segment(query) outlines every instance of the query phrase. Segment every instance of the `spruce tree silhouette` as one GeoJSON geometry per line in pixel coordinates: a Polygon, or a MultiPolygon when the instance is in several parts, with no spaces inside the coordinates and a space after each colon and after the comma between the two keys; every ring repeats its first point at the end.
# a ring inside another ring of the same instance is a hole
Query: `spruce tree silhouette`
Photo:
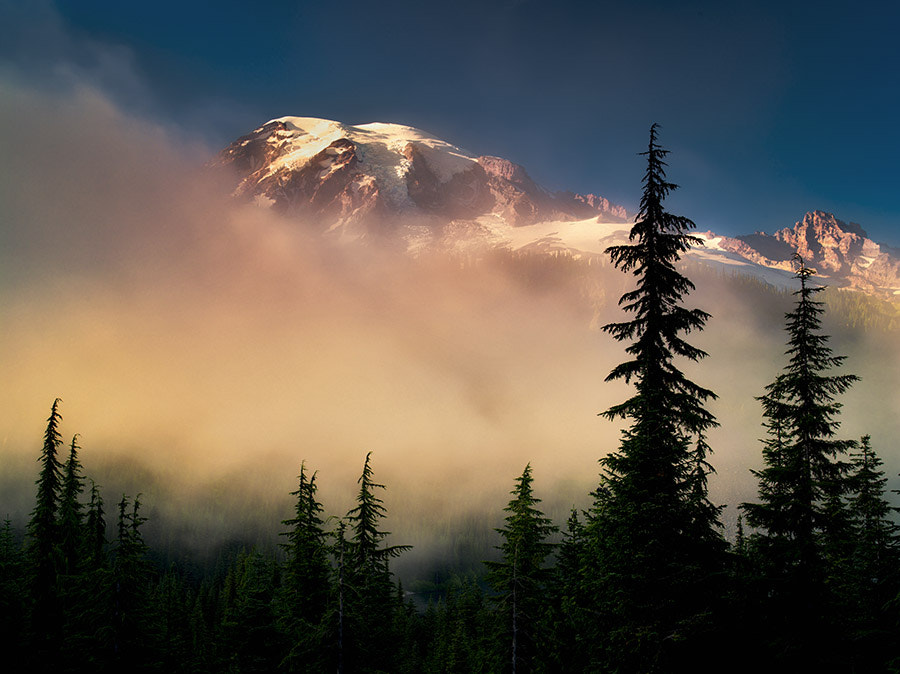
{"type": "Polygon", "coordinates": [[[769,436],[763,446],[764,469],[752,472],[758,479],[758,503],[741,503],[747,522],[757,530],[750,541],[765,561],[772,619],[789,629],[775,632],[786,657],[812,663],[811,658],[829,658],[837,639],[831,639],[826,614],[834,601],[833,584],[827,583],[829,557],[834,559],[836,546],[846,543],[849,515],[843,503],[848,485],[846,452],[855,446],[854,441],[838,439],[840,403],[834,399],[859,379],[853,374],[827,374],[842,364],[846,357],[832,355],[828,336],[820,332],[824,303],[813,298],[825,288],[811,285],[809,279],[814,273],[797,253],[799,288],[794,310],[786,314],[788,364],[760,398],[769,436]]]}
{"type": "Polygon", "coordinates": [[[503,537],[499,549],[502,553],[502,561],[488,562],[488,581],[497,593],[496,600],[502,620],[503,645],[507,645],[506,654],[513,673],[539,670],[537,662],[547,659],[538,650],[540,631],[540,620],[544,609],[549,572],[544,563],[554,546],[546,539],[558,529],[538,508],[540,501],[533,493],[531,465],[527,464],[511,493],[512,498],[506,508],[505,525],[496,531],[503,537]]]}
{"type": "Polygon", "coordinates": [[[682,299],[695,287],[675,266],[684,252],[702,241],[688,232],[696,227],[690,219],[667,212],[662,202],[677,186],[666,179],[664,159],[669,152],[657,144],[657,124],[651,126],[648,150],[640,154],[648,160],[639,212],[627,243],[606,249],[616,267],[636,277],[636,287],[622,296],[618,304],[634,317],[627,321],[609,324],[602,328],[617,340],[630,342],[625,351],[631,358],[615,367],[605,381],[621,380],[634,385],[634,395],[602,413],[607,419],[629,421],[618,450],[601,459],[601,480],[587,526],[590,540],[588,554],[596,558],[601,610],[610,622],[599,636],[616,662],[631,660],[625,667],[650,672],[665,658],[663,643],[678,644],[706,610],[702,584],[717,566],[725,544],[718,529],[719,508],[709,503],[705,479],[712,469],[707,460],[706,432],[718,424],[704,404],[716,397],[712,391],[690,381],[678,367],[676,358],[698,361],[708,354],[685,341],[684,334],[703,328],[710,314],[682,306],[682,299]]]}

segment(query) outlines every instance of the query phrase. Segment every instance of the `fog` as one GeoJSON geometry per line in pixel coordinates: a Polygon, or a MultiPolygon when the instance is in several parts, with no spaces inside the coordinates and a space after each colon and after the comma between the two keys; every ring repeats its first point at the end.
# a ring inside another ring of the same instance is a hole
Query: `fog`
{"type": "MultiPolygon", "coordinates": [[[[366,453],[372,451],[376,479],[382,483],[394,542],[416,545],[406,564],[437,558],[452,562],[466,545],[488,547],[470,553],[486,557],[514,479],[530,461],[545,508],[560,524],[571,506],[586,507],[598,473],[597,459],[617,445],[619,428],[596,415],[628,394],[626,387],[602,381],[625,351],[596,326],[622,317],[614,303],[628,281],[619,271],[566,262],[531,266],[500,254],[469,265],[437,255],[412,259],[372,246],[337,245],[304,235],[303,223],[228,201],[226,184],[201,168],[213,150],[186,142],[182,133],[125,112],[99,89],[85,86],[39,88],[6,76],[0,79],[0,433],[2,505],[19,524],[27,517],[45,420],[54,397],[63,398],[64,434],[79,433],[85,470],[102,485],[108,500],[142,491],[155,535],[202,550],[230,538],[272,540],[288,510],[301,460],[318,475],[320,494],[330,515],[349,510],[366,453]]],[[[756,487],[748,468],[760,466],[758,396],[784,363],[780,320],[788,299],[751,303],[742,287],[709,273],[689,300],[715,314],[707,329],[692,340],[712,354],[700,364],[684,366],[695,380],[721,394],[712,408],[723,426],[710,435],[718,474],[710,481],[714,501],[731,505],[752,498],[756,487]]],[[[847,369],[864,377],[845,400],[844,434],[850,438],[868,432],[894,474],[900,465],[892,440],[896,435],[898,352],[891,336],[845,333],[834,347],[850,356],[847,369]]]]}

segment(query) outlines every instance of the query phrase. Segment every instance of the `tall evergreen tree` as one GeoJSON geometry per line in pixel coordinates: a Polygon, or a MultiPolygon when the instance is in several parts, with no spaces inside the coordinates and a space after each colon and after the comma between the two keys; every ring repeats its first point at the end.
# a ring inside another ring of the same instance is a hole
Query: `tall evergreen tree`
{"type": "Polygon", "coordinates": [[[801,659],[812,653],[829,653],[818,648],[833,638],[823,621],[830,601],[826,579],[840,575],[827,567],[843,556],[837,552],[846,539],[847,513],[843,505],[848,465],[843,456],[855,443],[835,438],[840,424],[836,419],[842,405],[834,399],[859,379],[851,374],[827,374],[843,363],[845,357],[832,355],[828,336],[821,333],[822,302],[813,299],[823,288],[808,283],[814,272],[796,255],[799,266],[796,277],[800,282],[795,309],[786,315],[789,363],[761,397],[769,438],[763,446],[764,469],[753,471],[759,482],[759,502],[741,504],[748,523],[759,531],[751,538],[766,562],[773,614],[783,616],[791,631],[776,631],[784,657],[801,659]]]}
{"type": "Polygon", "coordinates": [[[860,440],[857,451],[851,454],[851,470],[848,478],[850,518],[853,529],[853,547],[848,580],[845,584],[847,599],[844,604],[851,616],[852,640],[855,645],[854,659],[861,671],[875,671],[875,666],[896,653],[900,640],[896,635],[898,604],[887,599],[897,597],[900,590],[900,529],[892,517],[899,509],[890,505],[886,495],[887,478],[882,468],[882,461],[871,445],[871,436],[865,435],[860,440]]]}
{"type": "Polygon", "coordinates": [[[85,479],[82,473],[82,466],[78,457],[77,433],[72,439],[68,457],[63,467],[62,474],[62,486],[59,513],[59,519],[63,572],[67,574],[73,574],[79,571],[83,542],[83,506],[80,501],[84,486],[85,479]]]}
{"type": "Polygon", "coordinates": [[[143,671],[153,666],[153,628],[149,594],[152,571],[146,557],[148,549],[140,529],[147,519],[140,514],[140,495],[135,497],[129,510],[127,497],[123,495],[119,503],[112,573],[112,587],[111,634],[115,666],[133,671],[143,671]]]}
{"type": "Polygon", "coordinates": [[[506,508],[505,526],[497,530],[503,539],[498,549],[503,553],[501,561],[486,563],[489,570],[488,581],[497,593],[495,598],[500,611],[503,638],[501,642],[507,655],[505,668],[514,673],[536,671],[537,662],[546,651],[540,652],[537,647],[541,620],[546,602],[549,574],[544,562],[554,546],[546,539],[557,530],[550,520],[537,508],[540,501],[533,493],[532,484],[533,480],[531,467],[528,463],[511,492],[512,498],[506,508]]]}
{"type": "Polygon", "coordinates": [[[634,383],[634,395],[603,413],[606,418],[628,420],[619,449],[601,459],[601,480],[587,524],[599,585],[594,589],[610,622],[598,640],[606,642],[610,653],[621,662],[632,658],[630,667],[647,671],[663,666],[662,643],[681,643],[689,624],[706,609],[703,583],[718,566],[725,542],[719,531],[719,508],[709,503],[705,479],[712,469],[707,460],[706,432],[718,424],[704,405],[716,397],[713,392],[690,381],[677,366],[676,357],[696,362],[708,354],[686,342],[683,335],[702,328],[710,316],[705,311],[682,307],[682,300],[695,286],[675,267],[682,254],[701,240],[688,232],[696,226],[688,218],[667,213],[662,202],[676,186],[666,179],[664,158],[669,153],[657,144],[657,124],[651,126],[646,169],[639,212],[626,244],[606,249],[616,267],[636,277],[636,288],[624,294],[618,303],[634,317],[627,321],[605,325],[604,330],[620,341],[629,341],[626,351],[631,358],[614,368],[605,380],[634,383]]]}
{"type": "Polygon", "coordinates": [[[592,621],[585,595],[585,572],[588,568],[593,569],[593,559],[589,565],[585,563],[586,546],[584,525],[573,507],[562,534],[562,539],[557,547],[555,563],[552,568],[550,597],[552,605],[550,664],[547,670],[569,672],[590,670],[581,638],[586,633],[585,622],[592,621]]]}
{"type": "Polygon", "coordinates": [[[366,668],[374,670],[389,670],[394,646],[391,636],[392,614],[395,606],[389,561],[411,547],[406,545],[382,545],[389,533],[378,528],[387,511],[382,500],[376,496],[375,489],[385,489],[384,485],[374,482],[369,452],[366,457],[362,474],[358,480],[359,488],[355,506],[347,514],[350,536],[346,543],[344,574],[345,594],[345,665],[350,672],[366,668]]]}
{"type": "Polygon", "coordinates": [[[87,513],[85,538],[86,542],[86,556],[88,565],[93,569],[101,567],[105,560],[106,532],[106,523],[103,498],[96,483],[91,479],[90,500],[87,513]]]}
{"type": "Polygon", "coordinates": [[[882,467],[883,462],[871,445],[871,437],[867,434],[861,438],[856,452],[851,453],[851,471],[848,479],[850,512],[855,531],[856,544],[855,549],[856,564],[862,571],[860,575],[875,582],[885,579],[888,575],[897,573],[896,564],[898,560],[898,533],[900,529],[891,516],[899,510],[891,505],[886,497],[887,478],[882,467]]]}
{"type": "Polygon", "coordinates": [[[326,542],[328,538],[321,515],[323,508],[316,498],[316,473],[308,477],[305,464],[301,464],[298,489],[291,494],[296,497],[294,518],[281,522],[290,529],[280,534],[288,539],[281,546],[286,555],[279,602],[282,627],[292,644],[283,666],[284,670],[314,672],[328,669],[325,665],[327,628],[325,621],[327,615],[331,569],[328,562],[326,542]]]}
{"type": "Polygon", "coordinates": [[[37,482],[37,491],[35,508],[28,523],[28,540],[33,580],[34,596],[38,597],[55,586],[56,562],[60,540],[58,516],[63,479],[62,470],[58,455],[62,442],[59,427],[62,418],[59,409],[60,398],[53,401],[44,436],[43,446],[39,460],[41,468],[37,482]]]}
{"type": "Polygon", "coordinates": [[[28,563],[30,595],[31,602],[29,627],[33,641],[31,648],[34,657],[39,658],[38,667],[55,667],[59,654],[61,621],[57,575],[61,553],[60,546],[59,506],[62,487],[62,468],[58,456],[62,442],[59,426],[62,418],[58,408],[61,401],[58,397],[53,402],[44,435],[42,451],[39,460],[41,468],[37,482],[36,503],[27,527],[28,563]]]}

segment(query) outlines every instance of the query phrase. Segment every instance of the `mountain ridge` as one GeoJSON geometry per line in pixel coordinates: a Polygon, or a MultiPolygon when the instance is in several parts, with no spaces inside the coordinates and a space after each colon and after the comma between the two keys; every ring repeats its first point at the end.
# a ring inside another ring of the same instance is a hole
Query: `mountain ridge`
{"type": "MultiPolygon", "coordinates": [[[[551,192],[535,182],[523,167],[501,157],[475,154],[418,129],[404,125],[379,122],[357,125],[309,117],[282,117],[269,121],[225,147],[208,165],[213,168],[232,171],[235,182],[233,196],[296,218],[321,235],[398,242],[412,252],[433,247],[468,250],[501,246],[582,255],[602,254],[607,245],[626,241],[631,213],[602,196],[565,191],[551,192]]],[[[870,240],[860,224],[840,220],[833,214],[813,209],[793,225],[769,234],[762,232],[731,237],[708,232],[699,234],[704,246],[692,248],[688,255],[707,263],[754,275],[773,285],[788,285],[793,274],[792,257],[797,252],[817,271],[822,282],[890,299],[900,299],[900,257],[895,250],[870,240]]]]}

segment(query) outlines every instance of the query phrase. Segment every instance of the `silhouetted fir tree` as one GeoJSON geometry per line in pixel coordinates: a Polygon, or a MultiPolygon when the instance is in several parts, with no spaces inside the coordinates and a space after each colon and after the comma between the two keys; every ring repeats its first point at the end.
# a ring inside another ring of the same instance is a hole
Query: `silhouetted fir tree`
{"type": "MultiPolygon", "coordinates": [[[[95,662],[97,653],[103,652],[103,599],[109,596],[103,585],[109,582],[109,575],[100,572],[98,566],[92,565],[91,533],[86,524],[81,501],[85,480],[78,454],[79,448],[76,434],[70,444],[68,457],[62,469],[62,489],[59,511],[60,543],[60,559],[58,572],[59,598],[62,614],[63,632],[62,647],[64,654],[63,671],[78,671],[88,662],[95,662]]],[[[94,493],[92,498],[99,499],[99,493],[94,493]]]]}
{"type": "Polygon", "coordinates": [[[97,569],[104,565],[106,558],[105,552],[106,544],[106,522],[102,496],[97,485],[91,480],[90,498],[86,520],[85,543],[86,564],[92,569],[97,569]]]}
{"type": "Polygon", "coordinates": [[[487,562],[489,583],[497,594],[494,598],[500,615],[501,637],[499,642],[500,652],[507,656],[501,670],[516,673],[535,671],[546,658],[546,652],[539,644],[549,576],[545,561],[554,546],[546,539],[557,530],[537,507],[541,500],[533,495],[531,467],[528,463],[511,492],[512,498],[506,508],[505,526],[496,530],[503,538],[498,548],[502,554],[501,561],[487,562]]]}
{"type": "Polygon", "coordinates": [[[67,666],[61,671],[106,671],[113,667],[114,653],[114,626],[112,618],[114,611],[114,581],[105,545],[105,523],[101,497],[98,487],[92,481],[90,501],[77,544],[77,572],[60,577],[61,595],[65,605],[63,650],[67,666]]]}
{"type": "Polygon", "coordinates": [[[851,466],[848,482],[849,507],[853,532],[853,545],[845,606],[849,608],[854,648],[854,663],[859,671],[876,671],[877,666],[900,653],[900,640],[896,635],[899,615],[897,603],[890,600],[898,595],[900,588],[900,528],[894,523],[893,514],[899,510],[890,505],[886,497],[887,479],[882,468],[882,461],[872,447],[870,435],[865,435],[860,440],[857,452],[851,453],[851,466]]]}
{"type": "Polygon", "coordinates": [[[113,553],[113,563],[111,573],[112,587],[111,636],[114,668],[124,668],[133,671],[146,671],[155,666],[155,636],[149,594],[152,572],[146,557],[148,549],[141,532],[141,527],[147,519],[140,514],[140,495],[134,498],[129,511],[127,497],[123,496],[118,505],[117,532],[113,553]]]}
{"type": "Polygon", "coordinates": [[[290,646],[281,668],[287,671],[316,672],[331,668],[326,666],[328,627],[327,622],[331,570],[327,555],[327,535],[321,515],[323,508],[316,498],[316,474],[307,477],[305,465],[301,465],[298,489],[290,494],[296,497],[294,518],[281,522],[290,529],[281,533],[289,541],[280,545],[286,554],[282,583],[279,593],[279,610],[281,627],[288,639],[290,646]]]}
{"type": "Polygon", "coordinates": [[[845,357],[832,355],[827,336],[820,333],[823,303],[813,298],[822,288],[809,285],[808,279],[814,272],[796,255],[800,265],[796,275],[800,282],[795,309],[786,315],[789,363],[760,398],[770,438],[763,446],[764,469],[753,472],[759,482],[759,503],[741,504],[748,523],[757,529],[751,542],[759,551],[768,585],[769,622],[777,650],[787,663],[836,662],[839,641],[828,613],[834,609],[835,596],[827,582],[838,578],[844,567],[833,568],[843,555],[840,551],[846,538],[847,513],[843,505],[848,464],[841,458],[855,443],[834,438],[840,424],[836,419],[842,405],[834,400],[859,379],[854,375],[829,375],[828,371],[841,365],[845,357]]]}
{"type": "Polygon", "coordinates": [[[387,513],[382,500],[375,495],[375,489],[385,489],[383,485],[374,482],[370,463],[371,451],[366,457],[362,474],[358,481],[359,487],[355,506],[346,514],[350,535],[345,545],[344,565],[345,643],[345,666],[348,671],[389,671],[394,653],[394,644],[391,633],[391,615],[395,605],[388,561],[411,547],[406,545],[383,546],[383,541],[390,533],[379,529],[380,523],[387,513]]]}
{"type": "Polygon", "coordinates": [[[850,510],[855,537],[854,564],[859,571],[859,577],[875,583],[882,582],[898,572],[898,533],[900,529],[893,519],[893,514],[898,512],[898,508],[891,506],[886,497],[887,479],[882,468],[883,462],[871,446],[871,437],[867,434],[861,438],[856,452],[851,453],[851,469],[848,477],[850,510]]]}
{"type": "Polygon", "coordinates": [[[82,466],[78,457],[77,433],[72,439],[68,457],[62,469],[62,486],[59,510],[59,520],[62,555],[62,573],[69,574],[78,573],[82,556],[83,536],[83,506],[80,501],[83,492],[85,479],[82,473],[82,466]]]}
{"type": "Polygon", "coordinates": [[[595,582],[592,592],[599,605],[594,609],[607,620],[595,622],[594,642],[600,644],[606,653],[596,653],[594,666],[646,671],[671,667],[674,655],[663,652],[684,646],[687,635],[706,628],[702,619],[709,609],[710,591],[703,586],[721,567],[725,544],[719,530],[719,508],[708,502],[705,477],[710,471],[705,433],[718,424],[704,405],[716,395],[691,381],[676,367],[675,358],[697,361],[707,354],[686,342],[682,335],[702,328],[710,316],[704,310],[683,308],[681,301],[695,287],[675,266],[683,253],[701,240],[688,232],[696,226],[688,218],[667,213],[662,202],[676,186],[666,180],[664,157],[669,153],[658,145],[656,124],[651,127],[645,176],[640,210],[626,244],[607,248],[615,267],[636,276],[636,288],[624,294],[618,303],[635,316],[631,320],[603,326],[618,341],[631,341],[625,350],[631,358],[615,367],[605,380],[634,383],[634,395],[603,413],[606,418],[630,421],[618,450],[601,459],[601,481],[587,522],[595,582]]]}
{"type": "Polygon", "coordinates": [[[552,602],[551,643],[548,671],[572,672],[589,670],[589,664],[581,638],[588,631],[584,624],[592,619],[585,603],[585,579],[583,573],[588,566],[585,562],[585,530],[577,512],[573,507],[562,534],[562,540],[556,548],[556,558],[551,573],[549,598],[552,602]]]}
{"type": "Polygon", "coordinates": [[[56,666],[59,654],[61,619],[57,575],[60,559],[60,528],[58,519],[62,481],[62,467],[57,456],[62,443],[59,427],[62,418],[58,408],[61,401],[58,397],[53,402],[44,435],[43,446],[39,460],[41,468],[36,484],[37,490],[35,506],[27,527],[28,564],[30,597],[30,612],[29,629],[32,642],[30,651],[36,659],[35,668],[52,668],[56,666]]]}

